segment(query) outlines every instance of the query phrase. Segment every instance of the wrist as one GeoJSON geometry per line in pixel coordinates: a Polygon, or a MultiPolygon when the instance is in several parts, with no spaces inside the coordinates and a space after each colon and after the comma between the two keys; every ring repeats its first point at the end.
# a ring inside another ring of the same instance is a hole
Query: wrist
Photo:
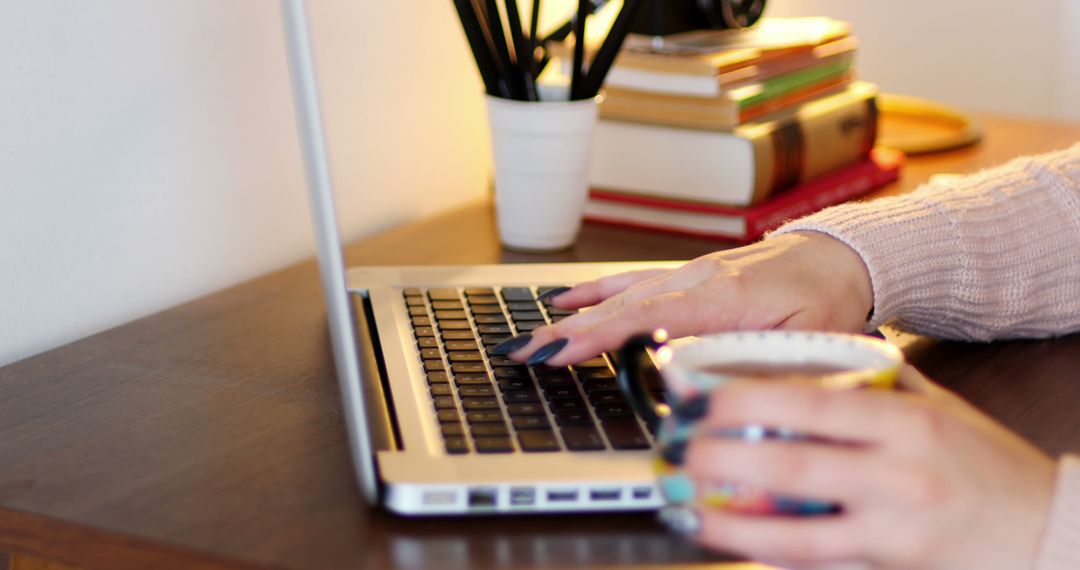
{"type": "Polygon", "coordinates": [[[787,235],[796,236],[804,242],[808,251],[812,252],[809,256],[809,261],[818,265],[822,278],[827,285],[835,288],[835,294],[853,307],[864,323],[869,320],[874,308],[874,298],[873,285],[868,268],[859,253],[843,242],[825,233],[807,230],[793,231],[787,235]]]}

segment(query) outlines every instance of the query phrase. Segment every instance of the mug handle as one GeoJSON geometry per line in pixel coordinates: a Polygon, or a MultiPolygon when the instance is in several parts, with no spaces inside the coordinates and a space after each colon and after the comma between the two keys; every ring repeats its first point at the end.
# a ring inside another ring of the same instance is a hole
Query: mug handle
{"type": "Polygon", "coordinates": [[[662,347],[667,337],[666,331],[658,330],[651,334],[639,334],[628,339],[617,352],[618,364],[616,371],[616,381],[621,391],[633,409],[643,420],[651,431],[655,432],[663,418],[657,411],[661,406],[645,387],[645,382],[642,365],[648,358],[648,351],[662,347]]]}

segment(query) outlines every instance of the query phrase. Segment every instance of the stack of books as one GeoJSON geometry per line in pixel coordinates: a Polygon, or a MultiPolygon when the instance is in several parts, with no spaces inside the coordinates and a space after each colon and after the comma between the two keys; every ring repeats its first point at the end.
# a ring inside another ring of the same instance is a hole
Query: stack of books
{"type": "Polygon", "coordinates": [[[665,38],[662,46],[653,45],[652,38],[632,37],[627,40],[607,78],[594,143],[590,179],[592,190],[586,209],[586,220],[750,242],[784,221],[866,193],[896,179],[904,156],[884,148],[873,152],[877,129],[876,85],[855,79],[855,54],[858,44],[847,23],[827,18],[763,19],[756,27],[747,30],[694,32],[665,38]]]}

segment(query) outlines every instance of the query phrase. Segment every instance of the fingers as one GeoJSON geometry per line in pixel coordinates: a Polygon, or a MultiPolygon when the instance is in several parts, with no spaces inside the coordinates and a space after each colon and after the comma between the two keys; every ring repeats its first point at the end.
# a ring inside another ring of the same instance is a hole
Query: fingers
{"type": "Polygon", "coordinates": [[[909,403],[910,397],[895,392],[871,389],[828,390],[808,384],[785,382],[748,382],[731,382],[711,394],[708,414],[704,420],[708,426],[718,428],[748,425],[761,425],[787,428],[797,432],[840,441],[870,445],[880,445],[903,435],[904,422],[911,414],[913,406],[909,403]]]}
{"type": "Polygon", "coordinates": [[[702,509],[699,513],[702,527],[695,537],[698,541],[716,549],[743,554],[750,559],[769,560],[784,566],[804,566],[854,558],[857,554],[860,542],[853,539],[857,530],[849,516],[838,516],[806,518],[767,517],[747,516],[719,509],[702,509]]]}
{"type": "Polygon", "coordinates": [[[868,482],[876,480],[874,475],[880,462],[873,461],[872,451],[862,448],[776,441],[751,442],[701,435],[692,440],[686,454],[685,465],[687,473],[697,481],[717,481],[750,484],[772,493],[851,505],[859,503],[875,494],[877,489],[868,487],[868,482]]]}
{"type": "Polygon", "coordinates": [[[677,291],[640,300],[624,306],[616,313],[595,318],[585,314],[566,319],[544,330],[536,329],[532,342],[520,351],[522,355],[528,354],[556,338],[565,338],[569,340],[567,346],[545,362],[552,366],[561,366],[586,359],[601,353],[618,348],[626,339],[635,334],[651,331],[656,328],[665,328],[675,337],[694,333],[702,309],[694,297],[683,291],[677,291]]]}
{"type": "Polygon", "coordinates": [[[574,309],[594,305],[617,294],[638,283],[670,273],[669,269],[656,268],[633,271],[603,277],[595,280],[580,283],[569,290],[553,298],[552,302],[556,307],[564,309],[574,309]]]}

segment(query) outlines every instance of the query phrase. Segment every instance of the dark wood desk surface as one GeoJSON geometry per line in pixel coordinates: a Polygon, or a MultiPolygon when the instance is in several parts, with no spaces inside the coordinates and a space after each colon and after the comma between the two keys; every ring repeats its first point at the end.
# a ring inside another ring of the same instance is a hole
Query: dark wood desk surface
{"type": "MultiPolygon", "coordinates": [[[[456,568],[688,563],[717,559],[663,533],[648,515],[573,516],[408,520],[365,508],[356,490],[347,451],[316,268],[306,262],[0,369],[0,548],[41,560],[88,568],[149,568],[286,567],[290,568],[425,567],[456,568]]],[[[1080,335],[1053,340],[979,345],[912,339],[905,349],[910,359],[931,375],[961,393],[1051,453],[1080,449],[1080,335]]],[[[472,204],[438,217],[383,233],[348,247],[350,264],[436,264],[689,258],[720,247],[717,243],[587,225],[576,249],[553,255],[521,255],[499,249],[488,204],[472,204]]],[[[986,117],[989,137],[978,147],[910,161],[901,181],[882,193],[907,192],[934,172],[967,172],[1023,154],[1063,147],[1080,139],[1080,126],[986,117]]]]}

